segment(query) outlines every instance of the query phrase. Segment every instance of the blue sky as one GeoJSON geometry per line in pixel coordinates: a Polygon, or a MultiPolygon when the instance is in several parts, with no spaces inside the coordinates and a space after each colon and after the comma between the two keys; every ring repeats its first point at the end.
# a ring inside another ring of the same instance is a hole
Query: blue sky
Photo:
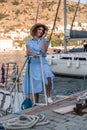
{"type": "MultiPolygon", "coordinates": [[[[80,3],[87,4],[87,0],[80,0],[80,2],[80,3]]],[[[71,0],[74,1],[78,2],[79,0],[71,0]]]]}

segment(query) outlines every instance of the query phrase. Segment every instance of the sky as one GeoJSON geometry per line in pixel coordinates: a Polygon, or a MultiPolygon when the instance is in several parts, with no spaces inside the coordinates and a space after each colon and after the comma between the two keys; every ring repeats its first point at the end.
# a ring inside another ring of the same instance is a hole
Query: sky
{"type": "MultiPolygon", "coordinates": [[[[80,2],[80,3],[87,4],[87,0],[80,0],[80,2]]],[[[79,0],[71,0],[74,1],[78,2],[79,0]]]]}

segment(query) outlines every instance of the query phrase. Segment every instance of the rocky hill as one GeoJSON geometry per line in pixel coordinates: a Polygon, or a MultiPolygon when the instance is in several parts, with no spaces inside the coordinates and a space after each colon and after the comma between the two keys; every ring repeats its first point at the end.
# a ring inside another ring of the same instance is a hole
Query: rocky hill
{"type": "MultiPolygon", "coordinates": [[[[28,28],[35,23],[37,8],[37,0],[0,0],[0,27],[1,29],[5,29],[9,28],[12,29],[16,26],[22,26],[28,28]]],[[[58,4],[58,0],[39,0],[39,9],[37,22],[40,22],[46,24],[53,24],[56,12],[56,11],[58,4]]],[[[87,9],[86,5],[80,4],[77,15],[75,20],[79,22],[79,23],[83,22],[87,22],[87,9]]],[[[76,2],[72,2],[69,0],[67,0],[67,22],[70,23],[72,22],[73,16],[74,15],[77,4],[76,2]]],[[[62,24],[63,24],[64,20],[63,12],[64,8],[63,0],[61,0],[61,4],[59,10],[56,22],[57,25],[62,24]]]]}

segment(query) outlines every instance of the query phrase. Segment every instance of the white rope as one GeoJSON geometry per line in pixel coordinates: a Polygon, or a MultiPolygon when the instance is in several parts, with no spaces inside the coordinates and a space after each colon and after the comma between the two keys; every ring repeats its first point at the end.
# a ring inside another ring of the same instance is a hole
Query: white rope
{"type": "Polygon", "coordinates": [[[48,122],[50,121],[45,119],[45,115],[43,114],[40,114],[36,115],[25,115],[17,116],[19,117],[12,120],[12,119],[9,121],[5,121],[7,122],[3,123],[3,125],[5,129],[16,130],[20,129],[21,130],[26,128],[30,128],[35,126],[36,124],[36,126],[40,125],[44,125],[50,123],[48,122]]]}
{"type": "Polygon", "coordinates": [[[39,114],[37,115],[39,118],[39,120],[36,124],[36,126],[48,124],[49,122],[49,120],[45,119],[45,115],[43,114],[39,114]]]}
{"type": "MultiPolygon", "coordinates": [[[[32,89],[32,93],[34,105],[48,105],[47,100],[46,91],[45,82],[44,75],[44,71],[42,59],[42,55],[38,55],[39,59],[40,57],[41,69],[42,77],[43,87],[44,91],[45,103],[37,103],[35,102],[34,89],[32,76],[31,65],[30,66],[30,80],[32,89]]],[[[31,55],[30,57],[32,57],[31,55]]]]}
{"type": "Polygon", "coordinates": [[[30,79],[32,90],[32,92],[33,102],[35,106],[35,100],[34,91],[33,80],[32,76],[31,65],[30,66],[30,79]]]}
{"type": "Polygon", "coordinates": [[[42,77],[43,83],[44,93],[46,105],[48,104],[47,101],[46,89],[45,85],[44,72],[43,64],[42,60],[42,56],[40,55],[41,67],[42,73],[42,77]]]}

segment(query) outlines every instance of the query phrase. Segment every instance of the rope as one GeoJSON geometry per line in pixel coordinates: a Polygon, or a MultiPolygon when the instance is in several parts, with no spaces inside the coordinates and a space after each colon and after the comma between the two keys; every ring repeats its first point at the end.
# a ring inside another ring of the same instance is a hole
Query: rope
{"type": "Polygon", "coordinates": [[[36,115],[23,115],[19,116],[15,119],[12,120],[12,119],[9,121],[5,121],[7,122],[3,123],[4,128],[7,129],[13,130],[22,129],[20,130],[24,129],[29,128],[40,125],[44,125],[49,123],[49,120],[46,119],[44,114],[38,114],[36,115]]]}
{"type": "Polygon", "coordinates": [[[61,1],[62,0],[57,0],[59,1],[58,4],[55,17],[53,26],[49,40],[51,41],[51,39],[55,25],[56,25],[56,21],[59,9],[61,1]]]}
{"type": "Polygon", "coordinates": [[[38,5],[37,6],[36,16],[35,23],[36,25],[37,22],[39,10],[39,5],[40,1],[38,0],[37,1],[38,5]]]}
{"type": "Polygon", "coordinates": [[[73,18],[71,26],[71,30],[72,30],[73,24],[75,20],[76,14],[77,13],[80,2],[80,0],[79,0],[77,4],[76,10],[73,18]]]}
{"type": "Polygon", "coordinates": [[[22,72],[27,62],[27,58],[29,57],[27,57],[23,65],[20,70],[20,72],[19,72],[13,85],[12,86],[11,90],[9,91],[12,93],[18,80],[21,75],[22,72]]]}

